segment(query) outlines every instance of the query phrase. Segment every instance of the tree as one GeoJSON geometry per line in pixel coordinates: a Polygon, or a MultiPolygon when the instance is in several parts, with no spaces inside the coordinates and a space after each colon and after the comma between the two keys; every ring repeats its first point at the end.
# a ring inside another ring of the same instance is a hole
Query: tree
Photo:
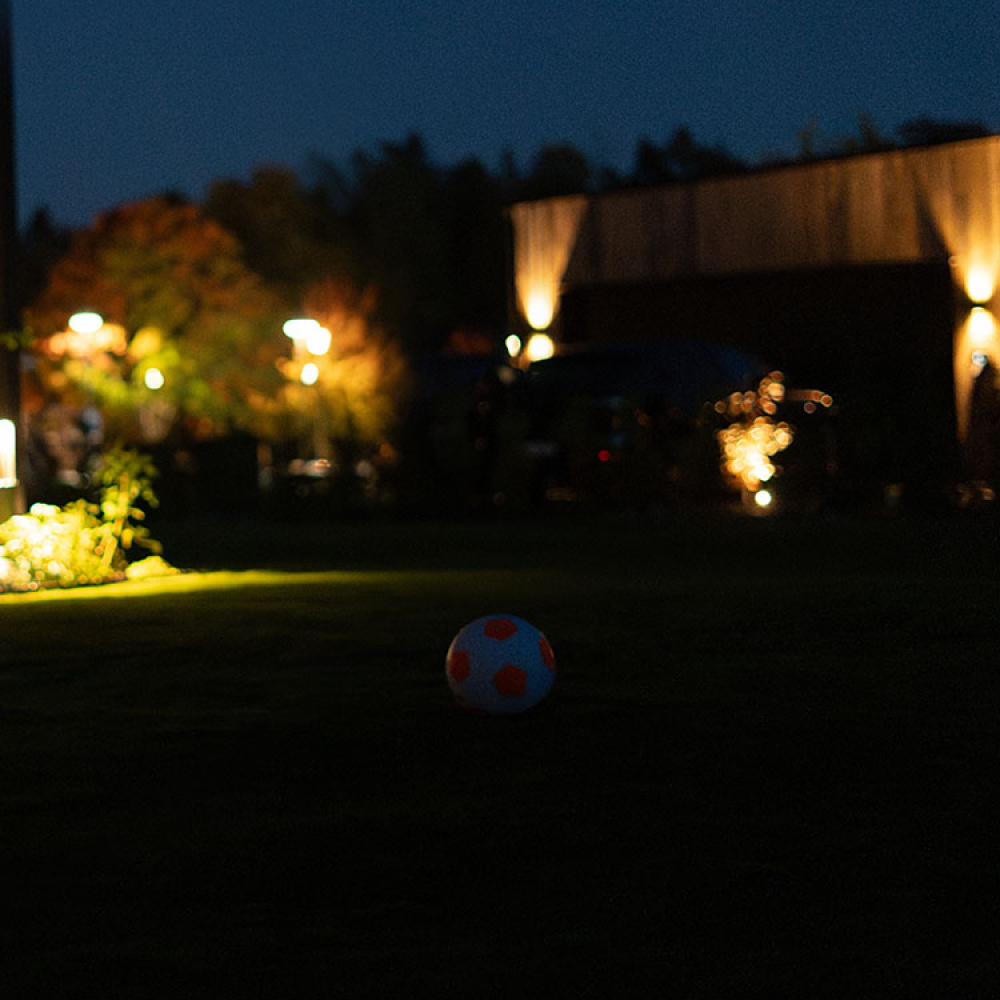
{"type": "Polygon", "coordinates": [[[687,126],[679,126],[666,143],[659,146],[644,136],[638,141],[635,154],[632,182],[641,186],[675,181],[684,182],[706,177],[744,172],[748,165],[721,147],[706,145],[696,141],[692,132],[687,126]]]}
{"type": "Polygon", "coordinates": [[[990,135],[990,130],[980,121],[953,121],[934,119],[925,116],[906,120],[898,126],[896,131],[902,144],[907,147],[922,146],[986,137],[990,135]]]}
{"type": "Polygon", "coordinates": [[[400,347],[379,328],[375,319],[377,302],[373,288],[360,289],[347,280],[329,277],[317,283],[307,293],[304,300],[305,314],[329,332],[329,350],[313,356],[301,344],[278,363],[286,381],[266,411],[271,424],[268,436],[273,440],[309,439],[315,457],[349,459],[368,449],[384,446],[390,437],[407,396],[408,370],[400,347]],[[309,378],[304,378],[305,365],[313,366],[309,378]]]}
{"type": "Polygon", "coordinates": [[[471,158],[450,170],[443,179],[443,201],[446,213],[449,251],[449,270],[454,288],[452,327],[467,330],[499,332],[503,330],[507,313],[507,297],[504,276],[507,272],[508,238],[504,188],[501,181],[489,174],[480,161],[471,158]]]}
{"type": "Polygon", "coordinates": [[[894,148],[895,144],[890,138],[882,134],[872,116],[862,111],[856,116],[857,135],[844,135],[834,138],[830,143],[826,155],[835,156],[848,156],[866,153],[881,152],[894,148]]]}
{"type": "Polygon", "coordinates": [[[471,330],[480,343],[496,339],[505,322],[507,305],[505,281],[507,244],[505,207],[519,180],[509,156],[506,171],[494,176],[475,158],[446,169],[431,163],[421,136],[411,133],[400,143],[383,143],[376,152],[356,150],[347,170],[318,160],[311,165],[327,203],[338,219],[338,233],[348,232],[352,266],[330,272],[358,286],[377,289],[374,323],[395,338],[410,357],[437,352],[471,330]]]}
{"type": "Polygon", "coordinates": [[[40,294],[45,285],[49,269],[68,251],[71,241],[71,232],[55,223],[49,209],[42,207],[35,212],[21,234],[21,289],[23,302],[30,302],[40,294]]]}
{"type": "Polygon", "coordinates": [[[329,274],[357,277],[357,250],[342,214],[336,212],[321,189],[306,190],[292,171],[283,167],[269,167],[255,172],[249,183],[233,179],[219,180],[210,187],[204,210],[207,217],[215,220],[238,238],[244,249],[247,263],[296,309],[307,287],[329,274]]]}
{"type": "Polygon", "coordinates": [[[524,200],[538,199],[592,191],[594,177],[592,166],[584,153],[568,142],[544,144],[535,154],[530,170],[521,183],[518,197],[524,200]]]}
{"type": "Polygon", "coordinates": [[[359,150],[351,156],[352,197],[348,218],[359,250],[361,272],[365,284],[379,289],[376,318],[380,326],[392,333],[409,352],[415,354],[439,349],[449,331],[455,312],[455,282],[449,267],[449,240],[440,171],[429,161],[423,140],[413,132],[400,143],[383,143],[378,157],[359,150]]]}
{"type": "Polygon", "coordinates": [[[151,368],[159,369],[165,381],[154,397],[158,408],[171,407],[197,436],[214,436],[236,428],[253,429],[260,407],[274,394],[282,379],[273,362],[282,347],[281,320],[287,314],[284,302],[247,266],[239,240],[193,205],[163,196],[122,206],[96,219],[91,228],[77,232],[68,251],[51,269],[44,290],[25,311],[24,320],[36,338],[44,389],[59,394],[76,388],[78,398],[89,395],[100,403],[110,432],[128,441],[142,438],[139,419],[143,407],[154,401],[144,377],[151,368]],[[117,334],[87,348],[65,332],[70,315],[82,309],[98,311],[117,334]]]}

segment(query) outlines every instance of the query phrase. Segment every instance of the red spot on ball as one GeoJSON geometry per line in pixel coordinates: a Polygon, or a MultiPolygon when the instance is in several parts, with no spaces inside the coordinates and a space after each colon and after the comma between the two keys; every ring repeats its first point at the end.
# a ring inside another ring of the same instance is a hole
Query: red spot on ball
{"type": "Polygon", "coordinates": [[[543,635],[539,640],[539,649],[541,658],[545,666],[550,670],[555,670],[555,659],[553,651],[549,643],[543,635]]]}
{"type": "Polygon", "coordinates": [[[494,675],[493,682],[499,694],[506,697],[517,697],[525,694],[527,677],[525,671],[511,664],[506,664],[494,675]]]}
{"type": "Polygon", "coordinates": [[[517,625],[509,619],[505,618],[496,618],[488,621],[484,627],[484,636],[498,640],[505,640],[511,637],[517,632],[517,625]]]}
{"type": "Polygon", "coordinates": [[[468,653],[462,650],[456,650],[451,652],[448,658],[447,670],[450,677],[454,682],[459,683],[463,682],[471,673],[471,667],[468,653]]]}

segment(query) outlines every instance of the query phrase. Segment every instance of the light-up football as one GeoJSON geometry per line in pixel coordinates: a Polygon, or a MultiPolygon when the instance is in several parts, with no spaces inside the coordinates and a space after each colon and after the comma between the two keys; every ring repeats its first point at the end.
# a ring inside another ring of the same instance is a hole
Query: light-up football
{"type": "Polygon", "coordinates": [[[555,678],[555,662],[552,648],[543,633],[525,620],[509,614],[495,614],[476,619],[462,628],[451,642],[446,659],[446,676],[450,688],[460,706],[470,711],[496,715],[518,714],[536,705],[549,693],[555,678]]]}

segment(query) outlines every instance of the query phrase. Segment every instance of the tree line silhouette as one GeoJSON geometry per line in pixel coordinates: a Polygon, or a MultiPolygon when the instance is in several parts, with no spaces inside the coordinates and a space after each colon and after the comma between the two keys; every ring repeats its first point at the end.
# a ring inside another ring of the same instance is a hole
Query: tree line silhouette
{"type": "MultiPolygon", "coordinates": [[[[915,118],[902,123],[891,137],[881,132],[869,116],[860,115],[856,134],[823,136],[813,121],[798,133],[795,156],[770,156],[754,166],[720,146],[701,143],[687,126],[679,126],[662,142],[643,136],[636,141],[631,169],[623,172],[595,162],[571,142],[543,144],[525,166],[507,151],[493,170],[474,157],[446,167],[433,162],[419,134],[382,143],[375,152],[357,149],[343,165],[317,156],[299,173],[281,165],[258,168],[248,180],[220,179],[211,186],[201,209],[240,240],[247,265],[290,302],[301,300],[307,288],[331,275],[377,291],[377,321],[409,354],[443,350],[451,344],[471,344],[502,333],[508,321],[509,239],[505,208],[516,201],[687,181],[813,160],[980,137],[991,133],[982,123],[915,118]]],[[[51,266],[68,250],[71,234],[43,208],[36,212],[21,235],[21,299],[27,306],[42,292],[51,266]]],[[[188,201],[182,194],[166,195],[178,204],[188,201]]]]}

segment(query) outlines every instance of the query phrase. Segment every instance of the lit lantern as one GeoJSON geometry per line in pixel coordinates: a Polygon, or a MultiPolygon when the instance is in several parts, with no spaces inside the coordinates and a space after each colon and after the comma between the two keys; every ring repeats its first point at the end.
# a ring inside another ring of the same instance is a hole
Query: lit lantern
{"type": "Polygon", "coordinates": [[[284,334],[294,341],[307,338],[319,328],[319,324],[316,320],[296,318],[288,320],[283,324],[283,330],[284,334]]]}
{"type": "Polygon", "coordinates": [[[309,353],[314,356],[321,356],[327,353],[331,344],[331,334],[328,328],[318,325],[306,334],[305,341],[306,347],[309,353]]]}
{"type": "Polygon", "coordinates": [[[96,334],[104,324],[104,319],[99,313],[87,311],[75,313],[69,318],[68,325],[69,329],[75,333],[79,334],[88,335],[96,334]]]}

